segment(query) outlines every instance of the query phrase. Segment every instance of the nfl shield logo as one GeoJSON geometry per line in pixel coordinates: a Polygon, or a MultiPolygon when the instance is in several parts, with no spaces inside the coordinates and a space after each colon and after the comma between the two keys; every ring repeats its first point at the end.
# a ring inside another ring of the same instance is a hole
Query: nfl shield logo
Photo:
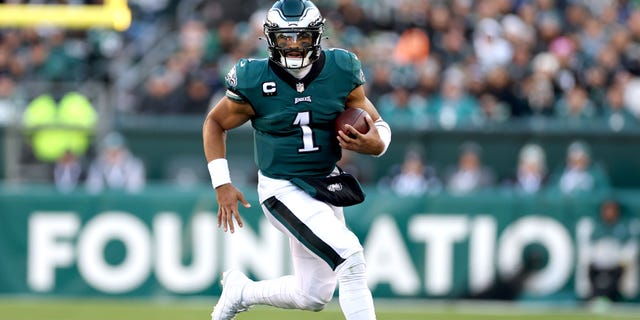
{"type": "Polygon", "coordinates": [[[297,83],[296,88],[297,92],[301,93],[303,92],[305,88],[304,89],[304,84],[302,83],[297,83]]]}

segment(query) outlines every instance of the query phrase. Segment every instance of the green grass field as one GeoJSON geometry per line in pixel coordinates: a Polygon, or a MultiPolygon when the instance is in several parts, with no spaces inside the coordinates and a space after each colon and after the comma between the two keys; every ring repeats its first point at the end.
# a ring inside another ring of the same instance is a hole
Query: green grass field
{"type": "MultiPolygon", "coordinates": [[[[155,301],[151,302],[138,300],[77,300],[61,299],[55,300],[4,298],[0,301],[0,320],[34,320],[38,319],[57,320],[175,320],[208,320],[211,305],[201,300],[185,300],[155,301]]],[[[562,308],[558,307],[487,303],[479,302],[470,303],[466,302],[402,302],[385,301],[377,303],[378,320],[487,320],[491,319],[504,320],[534,319],[539,320],[605,320],[619,320],[640,319],[640,307],[613,307],[602,313],[593,313],[587,308],[568,307],[562,308]]],[[[283,310],[267,307],[257,307],[239,315],[237,320],[323,320],[344,319],[336,304],[330,304],[324,311],[315,313],[301,311],[283,310]]]]}

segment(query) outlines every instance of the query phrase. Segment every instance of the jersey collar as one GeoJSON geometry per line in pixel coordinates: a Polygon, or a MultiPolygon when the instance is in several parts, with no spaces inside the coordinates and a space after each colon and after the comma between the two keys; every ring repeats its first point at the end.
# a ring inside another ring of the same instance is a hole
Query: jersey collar
{"type": "Polygon", "coordinates": [[[326,59],[325,54],[322,50],[318,59],[318,60],[313,63],[311,69],[307,75],[301,79],[296,78],[288,72],[282,67],[269,59],[269,65],[276,75],[295,90],[301,92],[298,88],[302,88],[302,92],[303,91],[318,77],[322,70],[324,66],[326,59]]]}

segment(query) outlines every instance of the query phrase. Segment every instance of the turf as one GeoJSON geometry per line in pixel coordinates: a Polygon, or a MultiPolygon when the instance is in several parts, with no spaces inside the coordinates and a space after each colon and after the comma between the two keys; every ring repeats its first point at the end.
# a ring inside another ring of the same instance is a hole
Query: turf
{"type": "MultiPolygon", "coordinates": [[[[36,319],[59,320],[162,320],[177,319],[184,320],[209,319],[210,303],[201,300],[171,301],[113,300],[76,300],[60,299],[52,300],[5,298],[0,300],[0,320],[32,320],[36,319]]],[[[621,310],[611,309],[604,313],[593,313],[587,308],[567,307],[569,308],[524,307],[512,304],[476,303],[459,303],[437,304],[421,302],[399,303],[386,301],[377,305],[377,317],[381,320],[487,320],[492,319],[503,320],[533,319],[538,320],[619,320],[640,319],[640,309],[636,307],[621,310]]],[[[279,310],[268,307],[257,307],[237,316],[237,320],[323,320],[344,319],[336,304],[331,304],[322,312],[311,312],[287,310],[279,310]]]]}

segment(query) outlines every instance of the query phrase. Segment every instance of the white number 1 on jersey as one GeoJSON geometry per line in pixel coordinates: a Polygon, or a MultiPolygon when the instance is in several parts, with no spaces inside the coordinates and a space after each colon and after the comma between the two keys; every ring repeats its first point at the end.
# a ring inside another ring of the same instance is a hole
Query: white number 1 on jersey
{"type": "Polygon", "coordinates": [[[302,132],[303,144],[303,148],[299,149],[298,148],[298,152],[309,152],[318,151],[320,147],[314,146],[314,142],[312,129],[309,127],[310,121],[310,114],[309,110],[304,112],[299,112],[296,117],[293,124],[301,126],[302,132]]]}

